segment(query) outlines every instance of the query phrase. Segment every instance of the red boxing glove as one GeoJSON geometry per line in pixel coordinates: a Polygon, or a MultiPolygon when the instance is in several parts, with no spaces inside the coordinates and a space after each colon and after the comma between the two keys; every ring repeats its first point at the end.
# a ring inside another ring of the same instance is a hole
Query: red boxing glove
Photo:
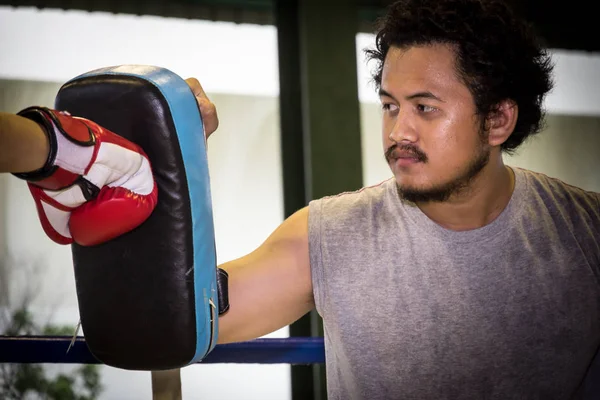
{"type": "Polygon", "coordinates": [[[76,243],[85,246],[95,245],[112,239],[137,227],[151,215],[157,203],[157,188],[148,158],[140,147],[89,120],[71,116],[67,113],[40,107],[29,107],[19,112],[18,115],[36,121],[44,128],[50,143],[50,153],[45,166],[36,172],[13,174],[27,181],[35,202],[42,227],[49,238],[60,244],[76,243]]]}

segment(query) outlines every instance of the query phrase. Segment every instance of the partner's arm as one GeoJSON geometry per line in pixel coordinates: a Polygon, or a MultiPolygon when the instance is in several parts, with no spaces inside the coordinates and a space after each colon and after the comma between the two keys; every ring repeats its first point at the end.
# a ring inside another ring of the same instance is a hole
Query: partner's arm
{"type": "Polygon", "coordinates": [[[0,172],[5,173],[16,173],[33,171],[42,167],[48,158],[49,148],[49,140],[39,124],[29,119],[13,114],[0,112],[0,172]]]}

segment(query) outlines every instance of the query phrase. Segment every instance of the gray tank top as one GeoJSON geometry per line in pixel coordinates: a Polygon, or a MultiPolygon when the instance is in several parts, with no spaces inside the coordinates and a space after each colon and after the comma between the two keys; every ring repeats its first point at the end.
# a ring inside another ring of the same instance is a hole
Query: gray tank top
{"type": "Polygon", "coordinates": [[[312,278],[316,309],[323,319],[326,356],[326,370],[329,400],[370,399],[453,399],[582,399],[586,391],[586,377],[600,344],[600,196],[568,185],[554,178],[513,167],[516,176],[515,189],[509,204],[496,220],[483,228],[462,232],[446,230],[429,219],[414,205],[399,200],[393,178],[373,187],[312,201],[309,206],[309,237],[312,278]]]}

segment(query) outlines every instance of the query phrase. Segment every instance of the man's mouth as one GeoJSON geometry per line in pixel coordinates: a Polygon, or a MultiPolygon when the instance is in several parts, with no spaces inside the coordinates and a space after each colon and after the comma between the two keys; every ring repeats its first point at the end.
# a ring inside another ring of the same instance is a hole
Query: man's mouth
{"type": "Polygon", "coordinates": [[[401,155],[401,156],[393,158],[395,165],[396,165],[400,167],[404,167],[416,164],[421,162],[417,156],[413,155],[401,155]]]}
{"type": "Polygon", "coordinates": [[[389,163],[393,162],[399,166],[407,166],[422,162],[426,162],[427,158],[424,153],[417,149],[412,147],[408,148],[404,147],[404,148],[397,146],[393,146],[386,151],[386,157],[389,163]]]}

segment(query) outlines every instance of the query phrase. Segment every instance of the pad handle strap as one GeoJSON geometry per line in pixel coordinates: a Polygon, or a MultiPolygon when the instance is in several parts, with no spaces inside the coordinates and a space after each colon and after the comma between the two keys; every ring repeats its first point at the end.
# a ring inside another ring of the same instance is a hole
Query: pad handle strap
{"type": "Polygon", "coordinates": [[[217,279],[218,301],[218,305],[219,315],[223,315],[228,311],[230,306],[229,302],[228,291],[228,273],[224,270],[218,267],[217,272],[217,279]]]}

